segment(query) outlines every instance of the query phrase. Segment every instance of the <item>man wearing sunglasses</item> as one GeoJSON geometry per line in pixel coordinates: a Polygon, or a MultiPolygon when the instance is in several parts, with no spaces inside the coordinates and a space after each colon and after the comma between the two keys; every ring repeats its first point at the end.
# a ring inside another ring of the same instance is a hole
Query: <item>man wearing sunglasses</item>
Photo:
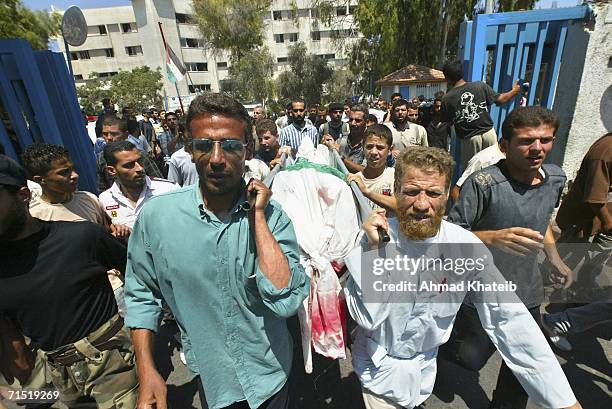
{"type": "Polygon", "coordinates": [[[126,280],[127,325],[131,328],[136,350],[141,387],[137,409],[167,409],[167,387],[154,365],[152,353],[153,335],[158,329],[162,302],[167,303],[188,342],[183,344],[188,368],[197,375],[200,398],[205,400],[210,408],[289,408],[287,378],[291,368],[293,346],[286,326],[286,318],[295,314],[299,306],[309,293],[310,282],[299,262],[298,246],[291,221],[276,202],[270,201],[271,191],[260,181],[244,182],[246,147],[252,139],[251,119],[244,106],[227,96],[216,93],[198,96],[191,104],[185,122],[191,141],[190,153],[199,175],[199,183],[152,198],[139,214],[130,239],[126,280]]]}

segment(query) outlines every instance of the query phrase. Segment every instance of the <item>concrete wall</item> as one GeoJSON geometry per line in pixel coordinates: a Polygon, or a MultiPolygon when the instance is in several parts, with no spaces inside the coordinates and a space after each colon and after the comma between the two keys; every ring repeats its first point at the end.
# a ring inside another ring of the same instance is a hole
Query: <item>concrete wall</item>
{"type": "Polygon", "coordinates": [[[561,125],[555,147],[550,157],[551,161],[562,166],[569,179],[573,179],[585,154],[593,142],[606,133],[612,131],[612,6],[600,2],[592,6],[596,16],[594,22],[575,24],[570,27],[566,44],[553,109],[561,116],[561,125]]]}

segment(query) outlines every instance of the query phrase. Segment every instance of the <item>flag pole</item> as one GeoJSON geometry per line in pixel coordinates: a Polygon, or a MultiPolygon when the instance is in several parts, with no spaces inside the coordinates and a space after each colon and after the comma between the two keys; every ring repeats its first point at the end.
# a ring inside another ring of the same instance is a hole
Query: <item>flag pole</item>
{"type": "MultiPolygon", "coordinates": [[[[169,54],[168,47],[163,30],[162,26],[162,22],[158,22],[158,24],[164,45],[164,47],[166,54],[166,58],[169,54]]],[[[176,80],[174,83],[180,105],[181,111],[184,116],[185,113],[183,104],[178,87],[176,80]]]]}

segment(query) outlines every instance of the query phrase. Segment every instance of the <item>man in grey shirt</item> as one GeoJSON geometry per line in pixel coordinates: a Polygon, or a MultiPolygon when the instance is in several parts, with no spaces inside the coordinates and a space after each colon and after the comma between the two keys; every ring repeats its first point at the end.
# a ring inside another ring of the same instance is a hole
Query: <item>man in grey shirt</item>
{"type": "MultiPolygon", "coordinates": [[[[514,282],[517,286],[516,293],[539,324],[540,320],[539,306],[543,301],[543,286],[537,260],[538,252],[543,249],[551,264],[554,276],[567,287],[573,282],[572,273],[559,256],[549,222],[554,208],[558,206],[566,178],[559,166],[543,163],[552,147],[559,121],[555,113],[545,108],[537,106],[518,108],[509,114],[502,127],[501,150],[506,153],[506,159],[471,175],[464,184],[458,200],[450,211],[448,220],[470,230],[490,248],[496,265],[506,280],[514,282]]],[[[477,370],[483,366],[495,350],[480,325],[477,313],[472,305],[464,304],[458,315],[454,339],[447,351],[464,366],[477,370]]],[[[525,408],[527,401],[527,395],[507,366],[502,364],[491,408],[525,408]]]]}

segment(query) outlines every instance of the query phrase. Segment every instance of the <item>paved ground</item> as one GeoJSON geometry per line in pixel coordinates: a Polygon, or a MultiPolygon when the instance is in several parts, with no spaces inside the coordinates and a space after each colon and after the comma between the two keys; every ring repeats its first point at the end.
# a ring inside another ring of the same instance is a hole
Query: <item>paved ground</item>
{"type": "MultiPolygon", "coordinates": [[[[558,355],[560,361],[578,398],[585,409],[612,409],[612,324],[607,324],[570,339],[575,349],[570,353],[562,353],[558,355]]],[[[293,384],[297,386],[293,392],[292,409],[363,409],[358,381],[352,370],[350,359],[333,362],[320,357],[315,362],[315,374],[311,375],[304,374],[300,356],[295,358],[292,376],[293,384]]],[[[496,352],[479,374],[440,359],[438,363],[438,372],[434,394],[422,405],[427,409],[487,409],[494,388],[501,360],[500,356],[496,352]]],[[[158,365],[169,384],[169,395],[173,409],[202,409],[197,394],[196,384],[189,372],[180,361],[176,352],[170,328],[166,326],[158,338],[158,357],[167,357],[169,352],[173,352],[172,359],[158,359],[158,365]]],[[[529,409],[538,408],[530,405],[529,409]]]]}

